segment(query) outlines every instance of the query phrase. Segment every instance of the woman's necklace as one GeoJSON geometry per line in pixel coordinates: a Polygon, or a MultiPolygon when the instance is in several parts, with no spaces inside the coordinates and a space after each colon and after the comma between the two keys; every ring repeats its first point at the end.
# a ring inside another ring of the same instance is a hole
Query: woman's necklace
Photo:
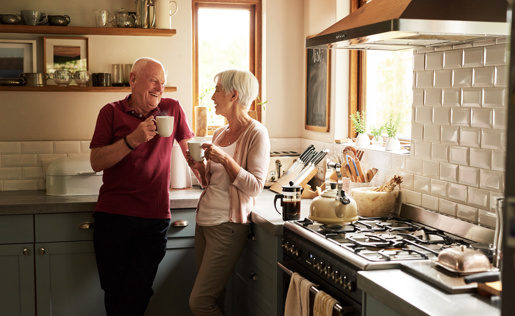
{"type": "Polygon", "coordinates": [[[238,129],[234,130],[231,130],[229,126],[225,131],[225,133],[224,138],[228,137],[227,138],[228,145],[230,145],[236,141],[239,137],[239,132],[245,128],[248,124],[249,122],[242,124],[238,129]],[[233,133],[232,134],[228,136],[229,133],[233,133]]]}

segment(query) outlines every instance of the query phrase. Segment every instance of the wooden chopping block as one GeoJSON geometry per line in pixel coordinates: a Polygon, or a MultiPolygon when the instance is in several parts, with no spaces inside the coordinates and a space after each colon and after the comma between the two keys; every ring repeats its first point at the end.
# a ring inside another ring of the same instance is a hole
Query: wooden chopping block
{"type": "Polygon", "coordinates": [[[482,296],[489,297],[493,295],[498,296],[500,296],[502,291],[502,285],[501,281],[497,281],[493,282],[479,283],[478,282],[477,293],[482,296]]]}
{"type": "Polygon", "coordinates": [[[301,195],[302,200],[303,199],[314,199],[314,198],[319,196],[321,191],[323,191],[325,188],[325,183],[323,183],[322,186],[319,187],[318,186],[316,191],[312,190],[310,185],[307,184],[305,185],[301,195]]]}
{"type": "MultiPolygon", "coordinates": [[[[294,181],[296,177],[297,177],[301,170],[296,170],[298,171],[293,171],[280,177],[278,181],[271,186],[270,189],[271,190],[277,193],[282,193],[282,186],[286,185],[290,185],[289,184],[290,181],[294,181]]],[[[319,170],[315,168],[316,172],[317,171],[319,170]]]]}
{"type": "Polygon", "coordinates": [[[304,179],[303,179],[299,185],[299,187],[300,185],[303,189],[305,185],[318,173],[318,169],[316,168],[314,168],[310,173],[306,175],[304,179]]]}

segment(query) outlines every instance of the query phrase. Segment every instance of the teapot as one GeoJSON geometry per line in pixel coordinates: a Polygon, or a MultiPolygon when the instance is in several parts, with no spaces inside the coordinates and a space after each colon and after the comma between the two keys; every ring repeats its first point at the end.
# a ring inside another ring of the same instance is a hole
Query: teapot
{"type": "Polygon", "coordinates": [[[20,24],[22,20],[21,15],[13,14],[1,14],[0,17],[0,22],[3,24],[20,24]]]}
{"type": "Polygon", "coordinates": [[[308,218],[314,221],[324,224],[340,224],[358,221],[357,208],[356,202],[352,198],[345,195],[345,191],[342,188],[341,164],[332,162],[327,163],[327,169],[336,169],[338,183],[330,183],[330,187],[322,192],[321,196],[314,198],[310,206],[310,212],[308,218]]]}
{"type": "Polygon", "coordinates": [[[69,16],[67,15],[49,15],[48,17],[48,21],[49,25],[58,26],[66,26],[69,24],[71,20],[69,16]]]}
{"type": "Polygon", "coordinates": [[[131,28],[135,27],[136,16],[133,14],[123,10],[123,7],[121,10],[116,12],[115,15],[115,23],[116,27],[127,28],[131,28]]]}

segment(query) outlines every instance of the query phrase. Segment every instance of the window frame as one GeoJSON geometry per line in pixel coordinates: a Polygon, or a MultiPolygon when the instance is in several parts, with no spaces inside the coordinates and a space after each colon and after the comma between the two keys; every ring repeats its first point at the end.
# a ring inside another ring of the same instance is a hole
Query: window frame
{"type": "MultiPolygon", "coordinates": [[[[192,16],[193,38],[193,100],[192,104],[193,108],[193,128],[195,128],[195,114],[194,107],[199,105],[199,76],[198,35],[198,10],[202,8],[247,9],[250,11],[250,15],[251,21],[250,26],[249,69],[255,76],[259,83],[259,89],[258,96],[261,100],[262,82],[262,9],[261,0],[192,0],[192,16]]],[[[262,122],[262,105],[258,104],[255,100],[250,107],[249,114],[255,117],[258,121],[262,122]]],[[[212,128],[208,132],[211,136],[214,130],[212,128]]]]}

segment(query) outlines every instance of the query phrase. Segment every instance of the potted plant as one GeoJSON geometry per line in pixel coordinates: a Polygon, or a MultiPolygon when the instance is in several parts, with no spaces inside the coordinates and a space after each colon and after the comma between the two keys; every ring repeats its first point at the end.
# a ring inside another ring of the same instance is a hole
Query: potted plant
{"type": "Polygon", "coordinates": [[[400,124],[401,117],[399,113],[395,113],[391,112],[388,116],[385,124],[384,129],[388,137],[385,146],[385,151],[396,151],[401,149],[400,143],[396,136],[397,136],[400,124]]]}
{"type": "Polygon", "coordinates": [[[371,128],[371,133],[373,137],[372,140],[372,144],[375,145],[381,146],[383,144],[383,140],[382,135],[384,131],[384,126],[378,126],[380,127],[375,127],[371,128]]]}
{"type": "Polygon", "coordinates": [[[358,133],[356,140],[356,145],[359,146],[368,146],[370,143],[370,139],[368,135],[366,133],[366,117],[364,112],[360,113],[361,112],[357,111],[355,113],[350,115],[350,118],[353,126],[353,130],[357,133],[358,133]]]}

